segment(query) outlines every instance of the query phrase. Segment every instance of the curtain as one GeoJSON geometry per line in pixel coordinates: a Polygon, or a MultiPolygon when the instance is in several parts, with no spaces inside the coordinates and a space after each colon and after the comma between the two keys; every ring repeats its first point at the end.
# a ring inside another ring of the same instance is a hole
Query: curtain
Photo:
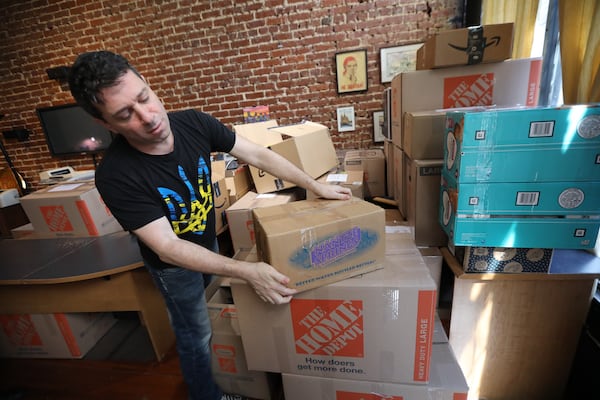
{"type": "Polygon", "coordinates": [[[600,102],[600,75],[599,71],[600,61],[600,2],[596,0],[559,0],[559,10],[560,42],[562,69],[564,104],[579,104],[593,102],[600,102]]]}
{"type": "Polygon", "coordinates": [[[533,41],[533,37],[538,7],[538,0],[525,1],[519,0],[483,0],[482,5],[482,15],[481,22],[483,25],[492,24],[514,22],[514,32],[512,58],[530,58],[533,41]]]}

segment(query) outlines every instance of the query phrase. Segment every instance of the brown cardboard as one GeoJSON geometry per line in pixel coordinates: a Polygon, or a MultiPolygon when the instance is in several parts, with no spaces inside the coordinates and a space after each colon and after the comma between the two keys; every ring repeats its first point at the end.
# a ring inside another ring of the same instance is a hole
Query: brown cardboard
{"type": "Polygon", "coordinates": [[[207,303],[208,312],[211,320],[212,331],[211,346],[212,362],[211,366],[214,378],[217,383],[224,392],[258,399],[271,400],[271,386],[274,381],[271,377],[271,373],[248,370],[238,324],[237,309],[233,301],[230,287],[218,287],[215,293],[207,303]]]}
{"type": "Polygon", "coordinates": [[[436,297],[435,285],[428,273],[420,254],[414,253],[388,256],[384,261],[384,268],[295,295],[289,304],[277,305],[263,302],[245,281],[233,279],[230,284],[237,309],[242,339],[249,369],[256,370],[346,379],[421,384],[428,382],[436,297]]]}
{"type": "Polygon", "coordinates": [[[295,192],[283,193],[284,192],[259,194],[252,192],[248,192],[239,200],[233,204],[226,210],[226,214],[234,252],[244,249],[249,249],[255,246],[255,234],[252,210],[256,208],[265,207],[288,203],[296,200],[295,192]]]}
{"type": "Polygon", "coordinates": [[[357,198],[346,200],[303,200],[276,206],[253,209],[255,225],[257,251],[260,258],[290,278],[289,287],[302,291],[325,285],[362,273],[380,268],[384,257],[384,238],[385,218],[384,211],[381,207],[357,198]]]}
{"type": "Polygon", "coordinates": [[[234,203],[238,200],[250,190],[252,189],[252,182],[249,170],[249,166],[246,164],[244,164],[233,170],[226,170],[226,182],[227,188],[229,192],[229,197],[230,205],[234,203]]]}
{"type": "Polygon", "coordinates": [[[368,149],[364,150],[351,150],[345,153],[343,169],[347,171],[351,171],[364,170],[365,179],[365,197],[386,196],[386,189],[385,184],[386,180],[385,173],[385,157],[382,149],[368,149]]]}
{"type": "Polygon", "coordinates": [[[124,230],[106,207],[93,182],[76,182],[61,184],[42,189],[21,198],[20,202],[35,230],[45,237],[80,237],[99,236],[124,230]]]}
{"type": "MultiPolygon", "coordinates": [[[[318,179],[316,180],[319,182],[334,185],[339,185],[350,189],[352,193],[352,196],[362,199],[364,198],[364,173],[361,169],[356,171],[349,171],[331,172],[326,174],[318,179]]],[[[317,198],[316,194],[311,191],[306,191],[306,200],[312,200],[317,198]]]]}
{"type": "Polygon", "coordinates": [[[427,159],[444,159],[444,153],[445,121],[445,111],[426,111],[424,112],[407,112],[404,116],[403,143],[402,149],[409,158],[422,160],[427,159]]]}
{"type": "Polygon", "coordinates": [[[428,38],[423,45],[417,50],[416,69],[420,70],[453,66],[497,62],[511,58],[513,42],[513,23],[472,26],[466,28],[441,31],[428,38]]]}
{"type": "Polygon", "coordinates": [[[538,101],[542,58],[528,58],[508,60],[501,62],[427,70],[403,72],[396,75],[391,81],[392,93],[392,141],[402,148],[403,144],[402,134],[404,113],[409,112],[478,106],[536,106],[538,101]]]}
{"type": "Polygon", "coordinates": [[[30,314],[0,315],[0,356],[18,358],[82,358],[104,335],[117,322],[111,313],[56,313],[54,314],[30,314]]]}
{"type": "Polygon", "coordinates": [[[464,375],[448,343],[437,343],[432,346],[431,367],[431,379],[427,385],[417,385],[370,381],[357,379],[339,379],[286,373],[282,374],[285,400],[330,400],[334,399],[363,400],[467,400],[468,386],[464,375]]]}
{"type": "Polygon", "coordinates": [[[225,177],[223,177],[218,180],[213,181],[212,185],[213,193],[213,203],[215,211],[215,228],[217,233],[221,233],[227,226],[226,211],[230,205],[229,200],[229,191],[228,193],[225,177]]]}
{"type": "Polygon", "coordinates": [[[438,221],[439,204],[441,180],[441,168],[443,164],[443,159],[439,160],[412,160],[406,157],[407,208],[407,220],[414,231],[414,237],[415,243],[419,246],[443,246],[447,245],[448,240],[447,236],[442,229],[438,221]]]}

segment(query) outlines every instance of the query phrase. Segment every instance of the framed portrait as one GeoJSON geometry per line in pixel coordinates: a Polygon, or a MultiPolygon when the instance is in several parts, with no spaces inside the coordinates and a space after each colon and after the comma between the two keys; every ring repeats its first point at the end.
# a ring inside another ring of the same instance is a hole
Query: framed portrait
{"type": "Polygon", "coordinates": [[[384,110],[378,111],[373,111],[373,143],[381,143],[385,140],[385,135],[383,134],[384,118],[384,110]]]}
{"type": "Polygon", "coordinates": [[[355,130],[355,121],[354,106],[349,106],[347,107],[341,107],[337,108],[337,112],[338,132],[353,131],[355,130]]]}
{"type": "Polygon", "coordinates": [[[337,90],[337,94],[366,91],[368,89],[367,76],[367,49],[359,49],[357,50],[341,52],[336,53],[335,58],[336,70],[337,90]]]}
{"type": "Polygon", "coordinates": [[[390,47],[380,49],[380,59],[381,79],[381,83],[391,82],[392,78],[397,74],[401,72],[412,71],[416,70],[416,52],[422,45],[422,43],[418,43],[409,45],[390,47]]]}

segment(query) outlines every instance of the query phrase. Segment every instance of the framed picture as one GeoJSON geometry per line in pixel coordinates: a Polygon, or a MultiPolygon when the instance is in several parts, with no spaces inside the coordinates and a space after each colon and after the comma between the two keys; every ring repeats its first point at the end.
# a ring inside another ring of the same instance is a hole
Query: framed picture
{"type": "Polygon", "coordinates": [[[418,43],[409,45],[390,47],[380,49],[380,59],[381,79],[381,83],[391,82],[392,78],[397,74],[401,72],[412,71],[416,69],[416,52],[422,45],[422,43],[418,43]]]}
{"type": "Polygon", "coordinates": [[[373,143],[379,143],[384,141],[385,137],[383,133],[384,119],[384,111],[382,110],[373,112],[373,143]]]}
{"type": "Polygon", "coordinates": [[[336,53],[335,57],[336,69],[337,91],[338,94],[345,93],[366,91],[368,89],[367,76],[367,50],[365,49],[356,50],[336,53]]]}
{"type": "Polygon", "coordinates": [[[347,107],[341,107],[337,108],[337,112],[338,132],[353,131],[355,130],[355,121],[354,106],[349,106],[347,107]]]}

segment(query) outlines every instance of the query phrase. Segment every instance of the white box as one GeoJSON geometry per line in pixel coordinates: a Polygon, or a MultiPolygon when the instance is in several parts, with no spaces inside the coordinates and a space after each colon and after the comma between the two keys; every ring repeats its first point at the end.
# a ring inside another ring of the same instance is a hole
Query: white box
{"type": "Polygon", "coordinates": [[[431,367],[431,379],[427,385],[417,385],[370,381],[328,378],[286,373],[282,374],[285,400],[332,400],[336,399],[351,400],[466,400],[468,395],[468,386],[465,378],[448,344],[445,344],[434,344],[432,348],[431,367]]]}
{"type": "Polygon", "coordinates": [[[0,356],[4,357],[25,358],[82,358],[106,333],[116,323],[116,319],[109,313],[56,313],[54,314],[26,314],[0,315],[0,356]]]}
{"type": "Polygon", "coordinates": [[[104,203],[94,183],[64,183],[37,191],[21,198],[21,205],[33,226],[36,234],[49,237],[80,237],[99,236],[124,230],[104,203]]]}
{"type": "Polygon", "coordinates": [[[430,276],[419,253],[388,256],[383,269],[297,294],[287,305],[273,305],[262,302],[252,288],[243,281],[233,279],[231,284],[234,301],[237,307],[241,333],[249,369],[306,375],[359,380],[424,384],[429,380],[430,356],[432,341],[436,296],[435,284],[430,276]]]}

